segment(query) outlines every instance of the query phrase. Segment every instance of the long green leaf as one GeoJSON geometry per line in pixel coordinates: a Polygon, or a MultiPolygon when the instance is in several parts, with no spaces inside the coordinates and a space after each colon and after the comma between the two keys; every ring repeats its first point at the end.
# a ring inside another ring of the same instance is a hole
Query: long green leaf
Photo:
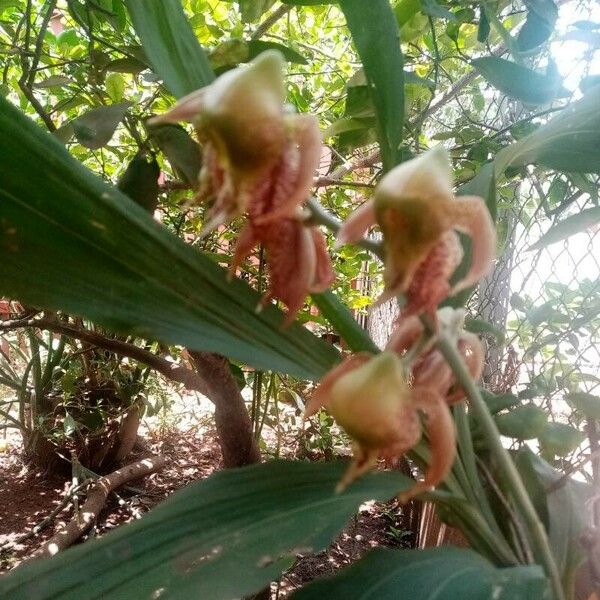
{"type": "Polygon", "coordinates": [[[367,331],[359,325],[345,304],[342,303],[329,289],[327,292],[312,295],[313,300],[319,309],[324,318],[332,325],[334,329],[341,337],[352,351],[357,352],[365,351],[374,353],[378,353],[379,349],[372,340],[367,331]]]}
{"type": "Polygon", "coordinates": [[[154,220],[126,196],[94,175],[70,155],[54,137],[44,132],[5,100],[0,99],[0,153],[2,157],[0,199],[0,294],[37,306],[84,316],[116,331],[220,353],[258,368],[286,372],[302,378],[320,378],[339,358],[334,348],[298,325],[281,331],[282,314],[271,306],[256,315],[258,295],[240,280],[227,281],[225,272],[211,260],[189,247],[154,220]]]}
{"type": "Polygon", "coordinates": [[[495,158],[496,175],[502,174],[508,166],[520,166],[535,163],[552,169],[571,172],[600,173],[600,109],[600,86],[595,86],[580,100],[572,104],[543,126],[500,151],[495,158]]]}
{"type": "Polygon", "coordinates": [[[134,27],[142,43],[144,50],[156,73],[161,76],[166,86],[173,95],[180,97],[208,84],[215,78],[207,57],[195,36],[184,13],[180,0],[124,0],[134,27]]]}
{"type": "Polygon", "coordinates": [[[441,547],[421,551],[378,549],[372,551],[366,557],[334,576],[314,582],[294,594],[292,600],[344,600],[348,599],[399,600],[456,600],[460,599],[479,600],[542,600],[550,598],[548,587],[541,568],[536,566],[499,569],[471,550],[448,547],[441,547]]]}
{"type": "Polygon", "coordinates": [[[260,589],[290,565],[296,554],[322,550],[356,511],[361,503],[369,499],[384,500],[412,485],[412,480],[396,472],[367,475],[342,494],[336,494],[334,488],[345,466],[339,463],[315,464],[310,462],[275,462],[219,472],[206,480],[189,486],[175,494],[139,521],[122,527],[100,539],[63,552],[50,559],[27,564],[0,579],[0,597],[14,600],[97,600],[111,598],[145,600],[156,598],[163,600],[202,598],[213,600],[237,598],[260,589]]]}
{"type": "Polygon", "coordinates": [[[483,76],[487,81],[502,92],[525,103],[533,105],[547,103],[557,98],[565,97],[570,94],[561,84],[560,80],[541,73],[536,72],[517,64],[495,56],[476,58],[471,63],[483,76]]]}
{"type": "Polygon", "coordinates": [[[379,141],[384,168],[388,170],[400,162],[400,146],[403,135],[404,113],[404,82],[403,57],[400,46],[400,38],[396,20],[388,0],[340,0],[340,6],[343,11],[355,45],[361,59],[377,115],[379,141]]]}
{"type": "Polygon", "coordinates": [[[555,224],[534,244],[528,250],[536,250],[566,239],[571,236],[586,230],[591,227],[597,225],[600,221],[600,207],[592,207],[571,216],[555,224]]]}

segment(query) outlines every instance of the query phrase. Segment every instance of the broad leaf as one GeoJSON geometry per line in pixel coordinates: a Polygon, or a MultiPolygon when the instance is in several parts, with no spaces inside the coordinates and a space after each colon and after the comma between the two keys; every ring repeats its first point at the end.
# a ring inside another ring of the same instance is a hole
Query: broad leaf
{"type": "Polygon", "coordinates": [[[598,396],[583,392],[574,392],[567,395],[565,399],[575,408],[588,418],[600,420],[600,396],[598,396]]]}
{"type": "Polygon", "coordinates": [[[341,0],[340,4],[362,63],[377,114],[378,134],[384,168],[388,171],[400,161],[400,146],[403,134],[404,114],[404,82],[403,61],[398,30],[395,17],[388,0],[341,0]]]}
{"type": "Polygon", "coordinates": [[[199,598],[214,600],[237,598],[258,590],[290,566],[296,554],[322,550],[335,537],[362,502],[370,499],[385,500],[411,486],[414,481],[396,472],[367,475],[342,494],[336,494],[334,488],[346,465],[338,463],[317,464],[305,462],[275,462],[222,471],[201,482],[190,485],[176,493],[137,522],[123,526],[96,541],[89,542],[61,553],[51,559],[30,563],[0,578],[0,596],[14,600],[98,600],[106,598],[125,598],[169,600],[199,598]]]}
{"type": "Polygon", "coordinates": [[[0,98],[0,154],[2,158],[2,187],[0,191],[0,224],[2,228],[0,251],[0,294],[37,306],[84,316],[111,330],[220,353],[259,368],[287,372],[302,378],[319,378],[339,359],[335,349],[297,325],[281,331],[282,314],[271,306],[258,315],[255,311],[259,296],[240,280],[227,281],[225,272],[211,260],[189,247],[154,220],[126,196],[94,175],[68,154],[61,144],[4,100],[0,98]]]}
{"type": "Polygon", "coordinates": [[[481,394],[487,405],[489,410],[492,414],[496,414],[502,410],[511,408],[521,403],[521,401],[517,396],[511,393],[494,394],[484,389],[480,389],[481,394]]]}
{"type": "Polygon", "coordinates": [[[534,105],[547,103],[557,98],[569,96],[569,92],[562,87],[560,80],[531,70],[520,65],[498,57],[491,56],[474,59],[471,64],[479,71],[488,82],[502,92],[525,103],[534,105]]]}
{"type": "Polygon", "coordinates": [[[498,175],[502,174],[509,165],[515,167],[535,163],[555,170],[596,173],[600,172],[600,112],[597,108],[600,104],[600,86],[595,86],[580,100],[567,107],[545,125],[499,152],[495,159],[496,171],[498,175]]]}
{"type": "Polygon", "coordinates": [[[99,149],[108,143],[112,137],[117,127],[124,117],[131,104],[130,102],[124,102],[95,108],[75,119],[71,123],[73,130],[78,142],[82,145],[90,149],[99,149]]]}
{"type": "Polygon", "coordinates": [[[504,414],[497,415],[494,417],[499,431],[502,435],[521,440],[526,440],[535,438],[543,432],[547,422],[547,414],[540,408],[532,404],[517,407],[504,414]]]}
{"type": "Polygon", "coordinates": [[[359,561],[334,576],[316,581],[292,595],[293,600],[344,600],[348,599],[399,600],[456,600],[460,599],[479,600],[541,600],[550,599],[548,585],[541,568],[536,566],[499,569],[471,550],[449,547],[441,547],[425,550],[401,550],[375,549],[359,561]]]}
{"type": "Polygon", "coordinates": [[[555,224],[534,244],[528,250],[536,250],[566,239],[575,234],[586,230],[600,223],[600,207],[594,207],[584,210],[565,219],[555,224]]]}
{"type": "Polygon", "coordinates": [[[238,0],[241,15],[243,23],[252,23],[258,20],[265,12],[269,10],[276,0],[238,0]]]}
{"type": "Polygon", "coordinates": [[[148,1],[144,0],[124,0],[135,30],[142,42],[143,48],[156,73],[160,76],[171,93],[177,97],[183,96],[210,83],[214,76],[206,55],[197,40],[184,13],[179,0],[148,1]]]}
{"type": "Polygon", "coordinates": [[[580,431],[571,426],[561,423],[551,423],[549,422],[539,436],[540,445],[543,451],[555,456],[563,457],[568,455],[576,449],[585,440],[585,435],[580,431]]]}
{"type": "Polygon", "coordinates": [[[505,334],[504,330],[482,319],[476,319],[468,317],[465,321],[465,329],[473,333],[480,334],[489,334],[493,336],[499,344],[504,344],[505,338],[505,334]]]}
{"type": "Polygon", "coordinates": [[[517,38],[518,46],[521,51],[528,51],[535,48],[547,40],[553,32],[558,15],[558,10],[553,0],[524,0],[528,10],[526,21],[519,33],[517,38]]]}
{"type": "Polygon", "coordinates": [[[592,496],[593,492],[592,486],[574,480],[553,469],[546,461],[531,453],[531,461],[542,482],[548,490],[547,495],[547,500],[549,519],[549,542],[565,583],[565,593],[571,598],[574,590],[570,589],[574,581],[574,572],[584,558],[584,550],[580,543],[580,537],[583,530],[589,522],[591,517],[588,501],[592,496]]]}
{"type": "Polygon", "coordinates": [[[178,125],[170,124],[164,125],[148,126],[148,135],[151,140],[154,141],[167,158],[176,175],[186,182],[193,188],[197,187],[199,173],[201,168],[202,160],[201,150],[199,144],[193,140],[184,128],[178,125]]]}
{"type": "Polygon", "coordinates": [[[248,59],[251,60],[266,50],[273,49],[277,50],[281,53],[285,60],[291,63],[302,64],[307,64],[308,62],[306,58],[288,46],[285,46],[279,43],[275,42],[259,40],[251,40],[247,42],[248,52],[248,59]]]}

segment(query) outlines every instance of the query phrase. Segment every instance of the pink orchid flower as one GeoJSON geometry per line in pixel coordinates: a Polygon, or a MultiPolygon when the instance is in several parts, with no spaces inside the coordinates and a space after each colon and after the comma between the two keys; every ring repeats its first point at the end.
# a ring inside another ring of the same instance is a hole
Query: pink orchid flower
{"type": "Polygon", "coordinates": [[[491,269],[495,255],[495,229],[483,199],[475,196],[455,197],[452,190],[452,170],[447,152],[439,146],[394,168],[382,178],[375,191],[374,198],[355,211],[343,225],[338,234],[338,244],[357,242],[372,225],[379,224],[383,232],[385,252],[384,292],[378,303],[405,293],[407,302],[403,312],[407,314],[435,313],[435,309],[443,299],[473,285],[491,269]],[[472,262],[466,275],[452,287],[449,280],[463,257],[456,231],[466,233],[472,240],[472,262]]]}

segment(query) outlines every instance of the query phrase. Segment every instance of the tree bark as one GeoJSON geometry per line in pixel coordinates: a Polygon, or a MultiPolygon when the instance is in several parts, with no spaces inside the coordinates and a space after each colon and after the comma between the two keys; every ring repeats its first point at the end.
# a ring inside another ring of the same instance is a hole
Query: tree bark
{"type": "Polygon", "coordinates": [[[217,354],[188,350],[196,371],[206,383],[208,389],[206,394],[215,405],[215,420],[223,455],[224,467],[235,467],[260,462],[260,452],[252,431],[252,424],[246,406],[235,379],[232,374],[227,359],[217,354]]]}

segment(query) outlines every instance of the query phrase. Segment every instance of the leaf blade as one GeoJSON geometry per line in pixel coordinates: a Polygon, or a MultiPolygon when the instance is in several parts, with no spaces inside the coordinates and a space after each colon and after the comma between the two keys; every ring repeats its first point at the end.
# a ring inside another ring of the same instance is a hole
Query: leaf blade
{"type": "Polygon", "coordinates": [[[157,223],[128,197],[95,176],[68,154],[59,141],[39,128],[5,100],[0,99],[0,150],[6,170],[0,195],[0,222],[3,228],[0,249],[0,290],[8,297],[19,298],[30,304],[84,316],[116,331],[215,352],[260,368],[292,373],[301,378],[315,379],[321,377],[339,358],[335,349],[298,325],[280,331],[281,313],[271,306],[258,315],[254,312],[259,296],[240,280],[227,281],[225,272],[210,259],[195,251],[157,223]]]}
{"type": "Polygon", "coordinates": [[[340,7],[344,13],[346,20],[362,62],[377,113],[379,139],[384,169],[388,170],[401,161],[400,145],[402,141],[405,114],[404,101],[404,84],[403,57],[400,46],[400,39],[396,20],[388,0],[370,0],[367,4],[362,0],[340,0],[340,7]]]}
{"type": "Polygon", "coordinates": [[[366,499],[384,500],[412,485],[411,479],[396,472],[367,475],[342,494],[335,494],[335,486],[346,465],[342,463],[319,464],[300,462],[272,461],[268,463],[223,471],[179,491],[139,521],[122,527],[98,540],[65,551],[48,560],[33,562],[0,579],[0,591],[13,600],[34,597],[38,600],[67,599],[89,600],[109,597],[150,599],[155,591],[162,588],[161,598],[188,600],[192,597],[216,600],[242,596],[257,590],[277,576],[297,553],[311,548],[317,551],[326,546],[366,499]],[[231,576],[242,569],[244,577],[231,576]]]}
{"type": "Polygon", "coordinates": [[[165,0],[148,2],[144,0],[124,0],[135,30],[142,42],[143,48],[156,73],[162,77],[166,86],[174,96],[181,97],[209,84],[213,81],[214,75],[206,55],[195,36],[184,13],[179,0],[165,0]]]}

